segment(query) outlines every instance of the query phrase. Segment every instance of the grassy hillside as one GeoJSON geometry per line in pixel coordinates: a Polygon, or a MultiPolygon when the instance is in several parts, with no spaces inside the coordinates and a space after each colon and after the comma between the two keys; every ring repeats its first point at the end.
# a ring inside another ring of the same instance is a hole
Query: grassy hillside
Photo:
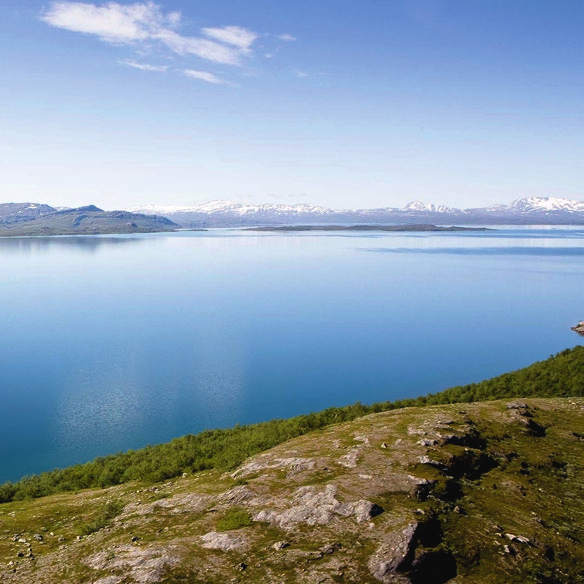
{"type": "Polygon", "coordinates": [[[267,584],[573,584],[584,581],[584,397],[534,398],[404,408],[370,415],[311,432],[247,459],[231,474],[213,468],[153,485],[137,482],[112,487],[0,504],[0,583],[5,584],[127,584],[131,583],[196,584],[252,583],[267,584]]]}
{"type": "Polygon", "coordinates": [[[0,487],[0,503],[35,498],[57,493],[76,491],[88,488],[115,486],[131,481],[159,482],[187,473],[213,469],[226,471],[234,469],[248,457],[271,448],[288,440],[337,423],[351,421],[368,414],[416,406],[463,403],[519,397],[584,397],[584,347],[578,346],[520,370],[478,383],[448,389],[438,393],[411,399],[365,405],[359,403],[341,408],[330,408],[323,411],[286,419],[220,430],[211,430],[178,438],[168,443],[100,458],[88,463],[24,478],[16,483],[6,483],[0,487]]]}

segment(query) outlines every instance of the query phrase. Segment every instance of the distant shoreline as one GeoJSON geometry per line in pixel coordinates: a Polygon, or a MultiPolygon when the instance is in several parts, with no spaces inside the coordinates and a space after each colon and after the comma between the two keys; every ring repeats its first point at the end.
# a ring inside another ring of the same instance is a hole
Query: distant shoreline
{"type": "Polygon", "coordinates": [[[451,226],[447,227],[428,224],[398,225],[362,225],[296,225],[268,226],[245,228],[246,231],[260,231],[293,232],[316,231],[349,231],[358,232],[365,231],[402,232],[462,232],[469,231],[473,232],[478,231],[482,232],[487,231],[492,231],[492,229],[484,227],[469,227],[451,226]]]}

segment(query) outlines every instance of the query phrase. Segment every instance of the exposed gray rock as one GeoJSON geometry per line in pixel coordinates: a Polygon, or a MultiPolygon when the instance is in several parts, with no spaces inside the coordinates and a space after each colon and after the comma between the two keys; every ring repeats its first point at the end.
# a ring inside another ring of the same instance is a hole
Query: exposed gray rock
{"type": "Polygon", "coordinates": [[[438,461],[434,460],[427,456],[422,456],[418,458],[420,463],[429,465],[440,470],[447,470],[447,466],[443,464],[438,461]]]}
{"type": "Polygon", "coordinates": [[[333,485],[328,485],[323,489],[311,486],[301,487],[296,490],[291,507],[283,511],[266,509],[262,510],[253,517],[253,521],[266,521],[276,525],[283,529],[288,530],[300,523],[305,523],[309,525],[326,525],[337,515],[348,517],[353,516],[358,523],[365,521],[383,512],[380,507],[366,500],[361,500],[349,503],[342,503],[335,498],[337,488],[333,485]]]}
{"type": "MultiPolygon", "coordinates": [[[[161,547],[143,548],[127,545],[119,545],[113,549],[101,551],[87,558],[84,563],[93,569],[110,571],[117,570],[123,570],[127,577],[129,573],[138,584],[153,584],[160,581],[167,567],[174,567],[180,563],[180,554],[171,547],[161,547]]],[[[123,578],[116,580],[99,579],[95,584],[118,584],[123,578]]]]}
{"type": "Polygon", "coordinates": [[[362,450],[362,446],[358,446],[350,449],[348,453],[340,457],[337,461],[337,463],[348,468],[356,468],[358,460],[362,450]]]}
{"type": "Polygon", "coordinates": [[[117,576],[113,575],[115,576],[107,576],[93,582],[93,584],[120,584],[123,578],[123,576],[117,576]]]}
{"type": "Polygon", "coordinates": [[[233,505],[239,505],[251,499],[255,496],[254,492],[246,486],[237,486],[220,495],[219,500],[223,503],[227,503],[233,505]]]}
{"type": "Polygon", "coordinates": [[[231,532],[220,533],[214,532],[210,532],[200,538],[202,542],[201,546],[208,549],[220,549],[224,551],[239,550],[243,549],[248,546],[246,539],[240,534],[235,534],[231,532]]]}
{"type": "Polygon", "coordinates": [[[144,515],[155,514],[161,509],[167,510],[174,514],[189,513],[196,513],[204,510],[209,504],[212,499],[211,496],[188,493],[174,496],[158,500],[148,504],[142,504],[138,501],[127,505],[121,515],[116,518],[117,522],[125,522],[127,517],[131,515],[144,515]]]}
{"type": "Polygon", "coordinates": [[[370,559],[368,563],[368,567],[375,578],[386,584],[409,584],[410,580],[399,572],[408,566],[412,562],[415,543],[415,536],[418,524],[416,523],[411,523],[401,530],[397,530],[389,533],[386,537],[384,542],[370,559]]]}
{"type": "Polygon", "coordinates": [[[451,553],[439,548],[443,536],[440,524],[436,519],[430,519],[426,521],[410,523],[404,528],[387,533],[382,544],[370,559],[368,565],[373,575],[384,584],[416,584],[428,582],[434,584],[444,584],[456,576],[457,570],[455,560],[451,553]]]}
{"type": "Polygon", "coordinates": [[[437,444],[437,441],[432,439],[421,439],[416,443],[423,446],[433,446],[437,444]]]}
{"type": "Polygon", "coordinates": [[[325,554],[331,554],[338,550],[342,549],[342,545],[339,543],[332,543],[334,544],[329,544],[323,547],[321,551],[325,554]]]}
{"type": "Polygon", "coordinates": [[[506,404],[507,409],[514,410],[527,410],[529,405],[525,402],[519,400],[515,400],[517,401],[510,402],[506,404]]]}
{"type": "Polygon", "coordinates": [[[269,455],[260,455],[253,458],[246,464],[237,469],[231,476],[234,478],[242,478],[260,471],[271,469],[286,468],[295,471],[310,470],[314,469],[316,464],[314,460],[310,458],[273,458],[269,455]]]}

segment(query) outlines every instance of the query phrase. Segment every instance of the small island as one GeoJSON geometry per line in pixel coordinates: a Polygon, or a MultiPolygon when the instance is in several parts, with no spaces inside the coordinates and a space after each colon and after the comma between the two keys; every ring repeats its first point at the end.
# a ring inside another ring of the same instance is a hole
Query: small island
{"type": "Polygon", "coordinates": [[[584,321],[580,321],[576,326],[571,327],[571,331],[572,330],[583,336],[584,336],[584,321]]]}
{"type": "Polygon", "coordinates": [[[359,224],[355,225],[288,225],[256,227],[245,229],[251,231],[301,232],[308,231],[350,231],[359,232],[364,231],[401,232],[456,232],[479,231],[491,231],[491,229],[483,227],[438,226],[430,224],[414,224],[392,225],[359,224]]]}

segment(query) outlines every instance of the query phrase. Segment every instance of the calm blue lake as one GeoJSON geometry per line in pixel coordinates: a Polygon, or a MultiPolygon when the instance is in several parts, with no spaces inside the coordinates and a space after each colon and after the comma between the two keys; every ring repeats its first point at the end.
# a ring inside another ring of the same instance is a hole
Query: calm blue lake
{"type": "Polygon", "coordinates": [[[584,318],[584,229],[516,229],[499,228],[492,232],[415,234],[381,233],[257,233],[224,230],[139,236],[0,239],[0,322],[3,338],[0,360],[0,482],[92,459],[97,456],[166,441],[186,433],[289,416],[359,401],[366,403],[418,395],[482,379],[527,365],[582,341],[569,327],[584,318]]]}

